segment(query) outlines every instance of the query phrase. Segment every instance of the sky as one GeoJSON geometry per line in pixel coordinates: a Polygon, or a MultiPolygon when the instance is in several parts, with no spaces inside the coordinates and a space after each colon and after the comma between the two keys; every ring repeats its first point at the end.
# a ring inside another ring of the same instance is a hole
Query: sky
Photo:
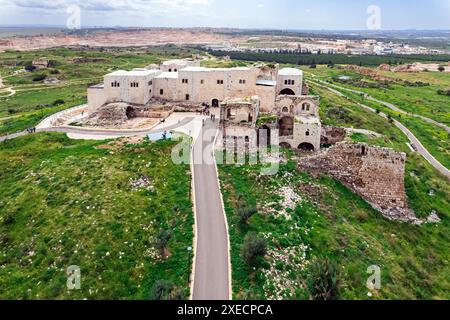
{"type": "Polygon", "coordinates": [[[41,25],[66,26],[76,11],[68,11],[68,8],[75,5],[80,9],[80,27],[105,26],[142,27],[221,27],[300,30],[364,30],[369,28],[367,22],[374,12],[367,13],[369,6],[376,5],[379,9],[379,26],[382,30],[427,29],[450,29],[450,0],[253,0],[0,0],[0,25],[41,25]]]}

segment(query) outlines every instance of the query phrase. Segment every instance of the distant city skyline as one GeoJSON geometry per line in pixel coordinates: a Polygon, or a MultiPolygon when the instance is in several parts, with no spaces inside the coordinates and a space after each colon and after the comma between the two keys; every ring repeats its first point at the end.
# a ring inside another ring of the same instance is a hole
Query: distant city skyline
{"type": "Polygon", "coordinates": [[[417,0],[348,0],[344,1],[320,0],[311,1],[299,0],[230,0],[226,1],[218,0],[113,0],[0,0],[1,9],[0,16],[0,25],[19,25],[66,26],[72,11],[66,11],[70,6],[77,5],[81,12],[80,27],[172,27],[197,27],[308,30],[334,30],[338,31],[369,30],[367,20],[375,13],[366,11],[371,6],[377,6],[380,10],[380,30],[450,30],[450,0],[431,0],[427,1],[417,0]]]}

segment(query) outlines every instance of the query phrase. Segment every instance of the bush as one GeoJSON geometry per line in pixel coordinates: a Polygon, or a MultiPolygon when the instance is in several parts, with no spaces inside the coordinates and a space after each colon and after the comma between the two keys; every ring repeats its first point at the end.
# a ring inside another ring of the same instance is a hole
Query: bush
{"type": "Polygon", "coordinates": [[[55,100],[52,105],[52,106],[56,106],[65,104],[65,101],[61,99],[57,99],[59,100],[55,100]]]}
{"type": "Polygon", "coordinates": [[[444,72],[445,71],[445,67],[443,66],[439,66],[438,70],[441,72],[444,72]]]}
{"type": "Polygon", "coordinates": [[[257,213],[257,209],[253,207],[240,207],[242,208],[238,208],[238,213],[241,225],[242,224],[247,224],[248,220],[254,215],[257,213]]]}
{"type": "Polygon", "coordinates": [[[159,300],[157,301],[164,300],[168,300],[171,293],[174,287],[172,283],[164,280],[158,280],[154,285],[151,291],[151,300],[159,300]]]}
{"type": "Polygon", "coordinates": [[[267,245],[265,240],[259,237],[254,233],[249,233],[245,238],[242,247],[242,255],[247,264],[251,265],[255,265],[260,257],[264,257],[267,251],[267,245]]]}
{"type": "Polygon", "coordinates": [[[45,79],[46,79],[46,75],[44,74],[40,75],[35,76],[32,80],[35,82],[42,81],[45,79]]]}
{"type": "Polygon", "coordinates": [[[450,96],[450,89],[442,90],[444,89],[439,89],[438,91],[437,89],[437,94],[442,95],[450,96]]]}
{"type": "Polygon", "coordinates": [[[15,223],[15,217],[11,214],[7,214],[7,215],[3,217],[2,225],[3,224],[5,226],[11,225],[15,223]]]}
{"type": "Polygon", "coordinates": [[[316,260],[311,264],[309,272],[310,276],[308,282],[308,288],[310,295],[313,300],[338,300],[340,297],[340,291],[341,283],[339,279],[338,271],[338,267],[336,263],[328,258],[322,258],[316,260]]]}
{"type": "Polygon", "coordinates": [[[55,75],[60,74],[60,71],[56,69],[54,69],[49,72],[53,75],[55,75]]]}
{"type": "Polygon", "coordinates": [[[172,234],[170,231],[166,230],[160,230],[156,236],[156,241],[155,245],[162,255],[164,255],[164,253],[172,236],[172,234]]]}

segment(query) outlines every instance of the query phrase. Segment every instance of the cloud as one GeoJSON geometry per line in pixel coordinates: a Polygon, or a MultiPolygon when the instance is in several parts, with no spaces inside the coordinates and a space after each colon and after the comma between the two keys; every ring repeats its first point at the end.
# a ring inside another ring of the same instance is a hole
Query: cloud
{"type": "Polygon", "coordinates": [[[197,9],[200,7],[205,7],[212,3],[212,0],[113,0],[115,1],[107,0],[0,0],[0,4],[9,4],[21,8],[32,10],[34,9],[50,11],[61,11],[72,5],[78,5],[82,10],[89,11],[104,12],[113,11],[128,12],[132,11],[139,12],[152,12],[156,13],[197,9]]]}

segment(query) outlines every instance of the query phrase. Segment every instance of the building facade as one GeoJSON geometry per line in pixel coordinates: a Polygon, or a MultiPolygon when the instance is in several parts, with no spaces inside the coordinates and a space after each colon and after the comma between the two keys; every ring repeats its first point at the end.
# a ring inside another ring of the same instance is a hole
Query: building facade
{"type": "Polygon", "coordinates": [[[318,97],[306,95],[302,71],[298,69],[261,66],[226,68],[209,68],[201,67],[198,61],[180,60],[165,61],[158,69],[135,69],[131,71],[116,71],[106,75],[102,84],[88,88],[88,101],[89,111],[92,112],[111,103],[127,103],[131,105],[151,107],[152,100],[166,101],[194,105],[207,104],[214,108],[222,107],[221,118],[223,124],[232,123],[236,126],[236,121],[242,125],[255,124],[260,113],[276,115],[279,121],[270,130],[279,129],[280,144],[303,150],[316,150],[320,148],[321,125],[318,111],[319,103],[318,97]],[[258,107],[253,107],[256,100],[258,107]]]}

